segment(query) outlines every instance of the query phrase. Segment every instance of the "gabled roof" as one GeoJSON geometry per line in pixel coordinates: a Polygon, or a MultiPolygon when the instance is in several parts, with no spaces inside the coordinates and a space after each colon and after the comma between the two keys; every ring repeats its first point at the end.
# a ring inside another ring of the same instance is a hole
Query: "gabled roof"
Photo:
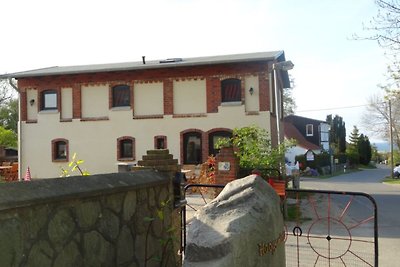
{"type": "MultiPolygon", "coordinates": [[[[231,63],[248,62],[263,61],[268,60],[275,61],[285,61],[284,51],[272,51],[270,52],[262,52],[242,54],[238,54],[217,56],[186,58],[173,58],[162,60],[157,60],[142,62],[144,61],[118,63],[87,65],[71,66],[58,66],[26,71],[2,75],[0,75],[0,78],[22,78],[42,76],[62,75],[86,73],[122,71],[149,69],[166,68],[186,66],[198,66],[203,65],[231,63]]],[[[286,75],[282,73],[284,76],[288,76],[286,71],[286,75]]]]}
{"type": "Polygon", "coordinates": [[[287,139],[294,139],[297,141],[297,145],[303,148],[313,150],[318,150],[322,149],[318,146],[306,140],[305,138],[297,129],[292,123],[285,121],[283,123],[284,130],[284,134],[287,139]]]}
{"type": "Polygon", "coordinates": [[[323,123],[327,123],[326,121],[313,119],[306,117],[304,117],[296,115],[289,115],[284,118],[284,121],[289,122],[298,121],[299,119],[309,121],[310,123],[313,122],[317,124],[323,123]]]}

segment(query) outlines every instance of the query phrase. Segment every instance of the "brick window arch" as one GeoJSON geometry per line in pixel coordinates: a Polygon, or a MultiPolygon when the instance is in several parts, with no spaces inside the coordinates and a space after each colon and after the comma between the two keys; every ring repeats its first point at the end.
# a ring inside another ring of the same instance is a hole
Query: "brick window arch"
{"type": "Polygon", "coordinates": [[[212,155],[216,156],[216,154],[220,151],[215,146],[218,141],[218,139],[223,138],[231,138],[232,136],[232,131],[231,129],[223,128],[218,128],[208,131],[208,155],[212,155]]]}
{"type": "Polygon", "coordinates": [[[128,136],[124,136],[117,139],[117,160],[120,161],[131,161],[135,160],[135,138],[128,136]]]}
{"type": "Polygon", "coordinates": [[[52,161],[55,162],[68,162],[69,160],[69,142],[67,139],[59,138],[51,141],[52,153],[52,161]]]}
{"type": "Polygon", "coordinates": [[[241,101],[241,79],[230,78],[221,81],[221,101],[224,102],[236,102],[241,101]]]}

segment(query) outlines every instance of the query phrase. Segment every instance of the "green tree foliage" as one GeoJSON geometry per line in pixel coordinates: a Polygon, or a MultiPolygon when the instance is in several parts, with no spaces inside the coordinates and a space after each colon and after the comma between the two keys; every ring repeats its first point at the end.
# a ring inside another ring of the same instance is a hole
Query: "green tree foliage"
{"type": "MultiPolygon", "coordinates": [[[[230,142],[235,148],[235,153],[239,159],[239,164],[241,168],[253,169],[256,168],[280,168],[280,164],[283,163],[285,151],[292,143],[286,142],[281,144],[280,147],[273,148],[267,131],[257,126],[247,126],[249,127],[236,128],[233,130],[233,134],[230,142]]],[[[218,147],[223,146],[227,146],[226,138],[222,144],[217,144],[218,147]]]]}
{"type": "Polygon", "coordinates": [[[364,135],[365,134],[360,134],[357,145],[358,149],[359,156],[359,160],[360,164],[367,165],[370,163],[372,156],[372,149],[368,136],[364,135]]]}
{"type": "Polygon", "coordinates": [[[332,115],[328,115],[326,119],[326,123],[330,124],[330,138],[331,148],[333,149],[333,153],[336,155],[343,153],[345,153],[346,149],[346,130],[345,123],[343,120],[343,118],[337,115],[333,118],[332,119],[332,115]]]}
{"type": "Polygon", "coordinates": [[[368,165],[371,160],[372,156],[372,149],[368,136],[359,133],[359,130],[355,125],[349,139],[349,145],[346,153],[350,162],[350,164],[355,165],[359,164],[368,165]]]}
{"type": "Polygon", "coordinates": [[[293,96],[293,90],[295,86],[294,80],[293,77],[290,76],[290,80],[292,87],[290,88],[284,88],[282,98],[283,96],[283,112],[284,117],[290,115],[294,114],[297,106],[295,100],[293,96]]]}
{"type": "Polygon", "coordinates": [[[11,130],[15,133],[17,133],[18,115],[18,100],[16,99],[11,99],[0,105],[0,124],[6,129],[11,130]]]}
{"type": "Polygon", "coordinates": [[[349,140],[349,144],[346,151],[346,155],[349,161],[350,165],[358,165],[359,163],[359,158],[358,145],[359,137],[360,137],[358,128],[355,126],[353,126],[353,130],[350,135],[349,140]]]}
{"type": "Polygon", "coordinates": [[[16,133],[11,130],[8,130],[0,126],[0,146],[8,147],[17,148],[17,137],[16,133]]]}

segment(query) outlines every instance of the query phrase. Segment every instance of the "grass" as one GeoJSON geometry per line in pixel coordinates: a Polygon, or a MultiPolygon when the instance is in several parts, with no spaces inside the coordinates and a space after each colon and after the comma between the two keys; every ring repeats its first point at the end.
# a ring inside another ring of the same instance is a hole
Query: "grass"
{"type": "Polygon", "coordinates": [[[383,181],[384,183],[391,184],[396,184],[400,185],[400,180],[399,178],[393,179],[390,177],[386,177],[383,181]]]}

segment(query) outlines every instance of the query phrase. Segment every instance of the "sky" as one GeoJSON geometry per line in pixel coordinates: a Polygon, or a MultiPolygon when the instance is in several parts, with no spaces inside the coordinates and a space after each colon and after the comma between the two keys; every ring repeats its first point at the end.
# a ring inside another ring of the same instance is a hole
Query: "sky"
{"type": "Polygon", "coordinates": [[[346,124],[347,134],[351,133],[354,124],[374,142],[380,139],[369,134],[368,129],[360,123],[369,97],[381,92],[377,85],[385,83],[388,60],[376,42],[367,40],[354,40],[353,35],[367,36],[372,34],[362,28],[378,13],[374,0],[169,0],[116,0],[112,1],[98,0],[14,0],[3,2],[0,23],[3,32],[0,44],[0,74],[54,66],[62,66],[141,61],[143,55],[148,60],[180,57],[193,57],[284,50],[286,58],[294,63],[294,69],[289,72],[295,82],[293,96],[297,104],[296,115],[322,120],[329,114],[341,116],[346,124]]]}

